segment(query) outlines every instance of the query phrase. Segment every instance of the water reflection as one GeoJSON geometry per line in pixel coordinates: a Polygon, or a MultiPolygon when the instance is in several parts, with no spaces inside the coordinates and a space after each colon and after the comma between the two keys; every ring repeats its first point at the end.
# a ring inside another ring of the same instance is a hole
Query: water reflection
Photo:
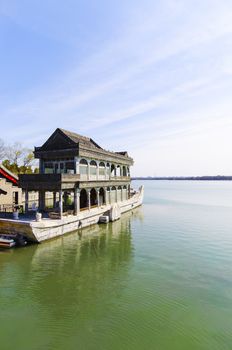
{"type": "MultiPolygon", "coordinates": [[[[27,309],[30,315],[31,328],[35,322],[42,332],[47,332],[60,337],[63,333],[67,336],[76,331],[76,327],[83,327],[85,320],[105,311],[118,297],[127,284],[128,269],[133,258],[133,248],[131,232],[131,219],[138,217],[141,221],[141,210],[139,209],[125,215],[118,221],[105,225],[96,225],[42,244],[20,249],[7,253],[0,254],[0,304],[10,303],[10,298],[17,297],[23,307],[27,309]]],[[[29,329],[28,320],[21,324],[29,329]]],[[[4,309],[0,318],[4,320],[4,309]]],[[[17,301],[12,299],[12,306],[17,301]]],[[[5,332],[7,332],[7,325],[5,325],[5,332]]]]}

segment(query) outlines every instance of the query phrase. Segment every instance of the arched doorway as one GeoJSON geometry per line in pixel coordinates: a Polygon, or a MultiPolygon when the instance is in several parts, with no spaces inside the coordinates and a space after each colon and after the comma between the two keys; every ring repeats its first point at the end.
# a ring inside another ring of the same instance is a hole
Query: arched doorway
{"type": "Polygon", "coordinates": [[[122,201],[123,200],[122,195],[122,187],[120,186],[118,186],[117,191],[117,201],[122,201]]]}
{"type": "Polygon", "coordinates": [[[95,189],[93,187],[90,192],[90,203],[91,207],[94,206],[98,205],[97,204],[97,193],[95,189]]]}
{"type": "Polygon", "coordinates": [[[82,189],[80,192],[80,209],[87,208],[87,193],[85,189],[82,189]]]}
{"type": "Polygon", "coordinates": [[[105,204],[105,192],[103,188],[100,188],[99,193],[99,205],[101,205],[105,204]]]}

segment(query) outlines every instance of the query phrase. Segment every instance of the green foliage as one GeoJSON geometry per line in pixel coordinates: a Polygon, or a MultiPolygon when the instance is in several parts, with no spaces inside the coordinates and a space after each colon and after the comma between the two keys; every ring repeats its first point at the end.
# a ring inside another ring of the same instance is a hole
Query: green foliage
{"type": "Polygon", "coordinates": [[[3,160],[2,164],[13,173],[18,175],[19,174],[27,174],[38,173],[38,169],[33,170],[34,155],[32,151],[29,149],[23,148],[21,144],[19,143],[15,143],[14,145],[10,146],[7,147],[7,152],[5,152],[5,156],[6,158],[7,159],[3,160]]]}
{"type": "Polygon", "coordinates": [[[28,166],[23,165],[19,166],[19,165],[13,162],[14,163],[9,163],[11,162],[7,159],[2,162],[2,163],[4,167],[5,167],[13,173],[17,175],[20,174],[30,174],[35,173],[30,165],[28,166]]]}

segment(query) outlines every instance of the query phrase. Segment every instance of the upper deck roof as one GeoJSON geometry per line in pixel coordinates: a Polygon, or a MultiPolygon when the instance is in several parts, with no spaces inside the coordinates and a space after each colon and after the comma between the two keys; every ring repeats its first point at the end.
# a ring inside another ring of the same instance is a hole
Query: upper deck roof
{"type": "Polygon", "coordinates": [[[59,128],[57,128],[54,132],[48,139],[41,147],[36,147],[34,152],[36,158],[51,158],[53,155],[58,157],[64,155],[69,156],[73,155],[77,155],[81,157],[87,157],[108,160],[112,160],[116,159],[120,160],[124,163],[133,164],[133,158],[129,157],[127,152],[113,152],[105,150],[101,147],[91,138],[69,131],[59,128]]]}

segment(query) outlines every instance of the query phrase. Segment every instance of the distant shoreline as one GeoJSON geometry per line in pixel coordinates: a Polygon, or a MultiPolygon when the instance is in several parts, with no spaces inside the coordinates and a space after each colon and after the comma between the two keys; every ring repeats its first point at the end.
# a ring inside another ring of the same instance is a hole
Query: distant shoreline
{"type": "Polygon", "coordinates": [[[232,176],[221,176],[217,175],[219,176],[208,176],[184,177],[133,177],[132,180],[162,180],[181,181],[232,181],[232,176]]]}

